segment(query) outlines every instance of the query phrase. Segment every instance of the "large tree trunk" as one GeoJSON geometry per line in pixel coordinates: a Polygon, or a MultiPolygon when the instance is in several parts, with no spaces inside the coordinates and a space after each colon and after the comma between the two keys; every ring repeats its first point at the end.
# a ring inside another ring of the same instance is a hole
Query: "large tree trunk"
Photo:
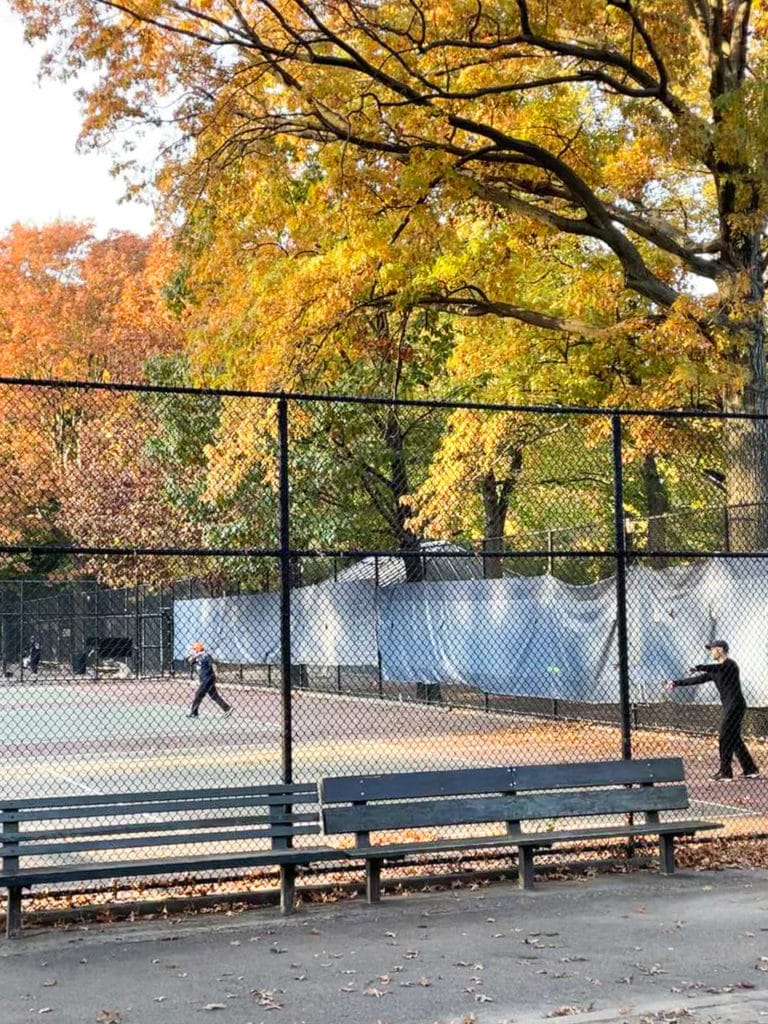
{"type": "MultiPolygon", "coordinates": [[[[641,473],[645,493],[648,521],[646,549],[649,554],[659,554],[667,549],[666,530],[667,524],[666,517],[669,507],[668,496],[659,472],[655,454],[649,452],[642,458],[641,473]]],[[[650,562],[651,567],[660,568],[667,564],[667,559],[663,557],[655,557],[650,562]]]]}
{"type": "MultiPolygon", "coordinates": [[[[756,551],[768,549],[768,419],[733,419],[725,422],[726,476],[726,495],[728,506],[729,535],[728,546],[735,551],[756,551]]],[[[759,270],[754,269],[750,297],[756,311],[752,322],[746,330],[745,344],[747,348],[747,379],[741,393],[727,401],[728,410],[756,416],[768,416],[768,400],[766,376],[766,335],[763,307],[765,296],[759,270]]]]}
{"type": "Polygon", "coordinates": [[[403,434],[396,408],[392,407],[387,412],[384,431],[384,438],[389,453],[392,494],[392,518],[397,546],[402,551],[407,582],[419,582],[425,578],[420,537],[407,524],[412,515],[412,507],[405,499],[410,492],[403,434]]]}
{"type": "Polygon", "coordinates": [[[768,549],[768,422],[757,420],[738,421],[733,419],[726,424],[726,447],[727,459],[726,492],[728,507],[729,535],[725,546],[732,551],[760,551],[768,549]]]}
{"type": "MultiPolygon", "coordinates": [[[[747,159],[736,152],[726,154],[715,149],[715,174],[723,262],[736,269],[730,282],[732,293],[727,311],[734,339],[731,355],[740,362],[745,372],[743,385],[736,396],[726,396],[726,409],[755,416],[768,415],[768,395],[766,391],[766,345],[764,263],[763,250],[765,217],[762,192],[747,159]]],[[[725,422],[726,488],[730,528],[729,547],[735,551],[754,551],[768,549],[768,420],[733,420],[725,422]]],[[[729,32],[737,5],[729,4],[727,14],[722,13],[723,25],[713,21],[718,51],[712,64],[711,92],[715,125],[722,128],[724,113],[728,105],[719,101],[734,99],[742,88],[747,70],[746,46],[731,46],[729,32]]]]}
{"type": "Polygon", "coordinates": [[[510,462],[510,475],[500,482],[492,469],[481,477],[481,492],[483,504],[485,527],[483,543],[483,552],[484,574],[486,578],[503,578],[503,566],[504,542],[506,521],[515,477],[522,467],[522,451],[518,450],[512,454],[510,462]]]}

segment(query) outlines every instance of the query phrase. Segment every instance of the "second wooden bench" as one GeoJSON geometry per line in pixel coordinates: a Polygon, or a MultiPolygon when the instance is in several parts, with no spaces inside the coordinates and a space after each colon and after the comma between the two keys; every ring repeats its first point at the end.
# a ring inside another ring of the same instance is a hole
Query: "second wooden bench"
{"type": "Polygon", "coordinates": [[[662,822],[659,812],[684,812],[690,807],[681,758],[588,762],[331,777],[320,780],[320,800],[325,835],[353,834],[356,845],[344,851],[347,858],[365,860],[367,900],[372,902],[380,900],[382,867],[414,856],[437,852],[512,847],[518,851],[519,884],[525,889],[533,888],[535,854],[558,843],[594,841],[655,835],[659,837],[661,874],[674,872],[674,838],[721,827],[718,823],[680,816],[662,822]],[[473,829],[459,836],[376,843],[371,837],[378,833],[455,828],[463,826],[473,829]],[[478,827],[501,823],[504,831],[493,834],[478,827]],[[544,829],[530,830],[526,823],[546,824],[544,829]],[[593,819],[620,818],[597,826],[593,819]]]}

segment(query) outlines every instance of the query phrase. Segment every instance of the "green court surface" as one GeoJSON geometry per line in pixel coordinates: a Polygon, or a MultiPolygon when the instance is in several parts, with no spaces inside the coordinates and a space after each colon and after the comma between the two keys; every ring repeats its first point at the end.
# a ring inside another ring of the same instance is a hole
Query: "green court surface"
{"type": "MultiPolygon", "coordinates": [[[[247,785],[280,780],[283,760],[283,719],[279,693],[276,689],[224,683],[219,689],[234,706],[229,719],[210,700],[204,700],[197,720],[186,717],[195,685],[188,677],[163,679],[73,680],[22,685],[10,681],[0,688],[0,752],[4,767],[4,795],[44,796],[70,792],[99,792],[247,785]]],[[[511,718],[486,715],[477,710],[453,711],[441,707],[302,691],[295,693],[292,701],[294,778],[298,780],[357,771],[401,770],[471,764],[495,758],[506,763],[512,751],[511,736],[519,726],[511,718]]]]}

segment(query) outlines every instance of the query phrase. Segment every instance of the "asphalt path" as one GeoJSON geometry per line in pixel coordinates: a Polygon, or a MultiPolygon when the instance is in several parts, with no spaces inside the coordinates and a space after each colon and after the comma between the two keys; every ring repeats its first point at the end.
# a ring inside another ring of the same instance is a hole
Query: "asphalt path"
{"type": "Polygon", "coordinates": [[[768,1017],[768,872],[731,870],[707,873],[682,872],[667,879],[648,871],[578,880],[539,882],[535,891],[522,893],[511,883],[416,895],[387,896],[375,907],[350,898],[334,904],[301,908],[295,916],[283,919],[271,908],[190,918],[172,917],[126,925],[97,925],[27,930],[20,940],[0,944],[0,986],[3,1024],[23,1024],[41,1016],[57,1024],[183,1024],[209,1018],[224,1024],[543,1024],[555,1019],[580,1024],[757,1024],[768,1017]]]}

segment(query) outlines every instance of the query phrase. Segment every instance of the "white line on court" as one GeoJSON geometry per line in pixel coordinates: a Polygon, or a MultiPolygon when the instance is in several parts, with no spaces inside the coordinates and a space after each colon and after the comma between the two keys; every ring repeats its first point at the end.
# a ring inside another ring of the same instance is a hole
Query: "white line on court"
{"type": "Polygon", "coordinates": [[[63,781],[85,793],[91,795],[100,795],[102,790],[96,789],[92,786],[87,786],[78,779],[52,769],[45,766],[41,766],[45,772],[55,779],[63,781]]]}
{"type": "Polygon", "coordinates": [[[764,811],[747,808],[742,805],[731,805],[714,801],[699,798],[691,801],[691,807],[697,805],[703,808],[709,808],[733,813],[736,812],[741,816],[749,816],[750,813],[763,815],[764,811]]]}

